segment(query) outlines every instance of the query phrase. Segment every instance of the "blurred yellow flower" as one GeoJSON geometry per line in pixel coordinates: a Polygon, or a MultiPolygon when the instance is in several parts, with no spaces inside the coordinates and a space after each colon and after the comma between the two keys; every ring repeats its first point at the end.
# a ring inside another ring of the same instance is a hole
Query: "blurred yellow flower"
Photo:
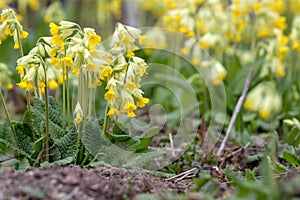
{"type": "Polygon", "coordinates": [[[50,80],[48,83],[49,89],[52,90],[56,90],[58,87],[58,83],[54,80],[50,80]]]}
{"type": "Polygon", "coordinates": [[[49,24],[50,30],[51,35],[56,35],[59,31],[60,29],[61,28],[54,23],[52,22],[49,24]]]}
{"type": "Polygon", "coordinates": [[[67,57],[62,58],[63,63],[68,67],[70,67],[74,66],[73,58],[71,56],[67,56],[67,57]]]}
{"type": "Polygon", "coordinates": [[[111,86],[109,90],[106,92],[104,96],[105,100],[109,101],[113,101],[117,99],[118,97],[118,96],[114,90],[114,87],[111,86]]]}
{"type": "Polygon", "coordinates": [[[141,108],[145,106],[149,101],[149,99],[147,98],[141,97],[143,98],[138,98],[137,105],[137,107],[141,108]]]}

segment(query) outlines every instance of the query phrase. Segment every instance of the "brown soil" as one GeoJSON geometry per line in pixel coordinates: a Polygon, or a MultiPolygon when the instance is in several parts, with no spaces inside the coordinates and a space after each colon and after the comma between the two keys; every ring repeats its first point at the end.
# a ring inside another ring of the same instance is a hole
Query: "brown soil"
{"type": "Polygon", "coordinates": [[[0,175],[0,199],[23,199],[21,200],[36,199],[58,200],[66,199],[79,200],[110,199],[110,200],[117,199],[133,199],[137,194],[169,191],[173,193],[185,193],[188,187],[182,182],[169,182],[163,179],[140,173],[134,170],[124,170],[116,168],[101,167],[98,169],[87,169],[76,166],[67,166],[69,167],[45,168],[32,168],[24,172],[17,173],[12,170],[4,170],[0,175]]]}

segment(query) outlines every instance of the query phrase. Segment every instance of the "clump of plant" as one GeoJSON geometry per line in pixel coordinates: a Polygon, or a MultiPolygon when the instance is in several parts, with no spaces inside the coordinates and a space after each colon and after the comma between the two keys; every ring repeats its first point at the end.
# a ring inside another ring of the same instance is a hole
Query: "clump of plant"
{"type": "MultiPolygon", "coordinates": [[[[91,148],[85,148],[86,146],[91,147],[93,141],[107,142],[112,139],[114,131],[121,131],[114,129],[111,133],[109,129],[111,121],[126,116],[131,118],[136,116],[136,109],[144,107],[150,100],[144,97],[140,82],[148,66],[142,58],[135,56],[134,51],[138,50],[140,45],[145,38],[138,29],[120,24],[116,24],[116,29],[107,47],[100,45],[101,37],[91,28],[81,28],[78,24],[68,21],[62,21],[58,24],[51,22],[50,27],[51,36],[40,37],[34,47],[24,56],[21,40],[27,37],[28,33],[24,31],[16,16],[15,12],[11,9],[4,9],[1,14],[0,34],[13,37],[15,44],[14,48],[20,49],[20,57],[17,61],[16,69],[20,76],[20,82],[16,84],[25,91],[27,98],[27,110],[22,121],[12,121],[1,93],[1,101],[6,113],[6,118],[12,134],[8,135],[6,123],[0,128],[0,140],[2,152],[12,150],[15,158],[26,158],[24,162],[38,165],[44,162],[63,164],[75,163],[85,165],[93,161],[95,155],[93,151],[97,151],[102,147],[101,145],[91,148]],[[106,101],[106,109],[102,110],[104,117],[101,123],[97,122],[97,126],[91,126],[95,107],[95,92],[97,88],[105,93],[102,100],[106,101]],[[72,89],[77,92],[76,105],[73,111],[71,93],[72,89]],[[58,103],[53,96],[48,95],[50,89],[57,95],[61,94],[62,103],[58,103]],[[31,99],[34,95],[33,106],[31,99]]],[[[121,133],[126,135],[126,131],[121,133]]]]}

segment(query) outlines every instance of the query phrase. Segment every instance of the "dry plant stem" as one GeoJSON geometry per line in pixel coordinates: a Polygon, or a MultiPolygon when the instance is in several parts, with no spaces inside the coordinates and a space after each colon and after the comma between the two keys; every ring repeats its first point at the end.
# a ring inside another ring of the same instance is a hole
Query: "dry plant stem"
{"type": "Polygon", "coordinates": [[[250,85],[252,81],[253,73],[253,67],[251,67],[250,71],[247,78],[246,82],[243,89],[242,94],[239,99],[236,105],[232,116],[226,133],[224,138],[219,148],[217,153],[217,157],[219,157],[221,154],[229,137],[230,133],[232,129],[238,114],[241,108],[248,90],[250,85]]]}
{"type": "Polygon", "coordinates": [[[169,178],[165,179],[166,181],[170,181],[174,179],[178,180],[177,181],[182,179],[191,174],[193,172],[197,170],[199,170],[199,169],[195,167],[196,168],[193,168],[182,173],[176,175],[169,178]],[[181,178],[182,176],[183,178],[181,178]]]}
{"type": "Polygon", "coordinates": [[[13,137],[16,147],[18,147],[18,142],[15,130],[12,124],[10,116],[7,108],[5,102],[4,98],[2,94],[2,90],[0,90],[0,97],[2,105],[4,109],[6,115],[7,121],[11,129],[13,137]]]}
{"type": "Polygon", "coordinates": [[[175,157],[174,143],[173,142],[172,133],[169,133],[169,138],[172,151],[172,156],[175,157]]]}

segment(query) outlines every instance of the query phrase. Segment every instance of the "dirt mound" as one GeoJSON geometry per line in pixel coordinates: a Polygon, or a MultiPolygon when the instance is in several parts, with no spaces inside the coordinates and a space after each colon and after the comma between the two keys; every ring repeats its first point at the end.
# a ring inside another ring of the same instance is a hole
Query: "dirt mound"
{"type": "Polygon", "coordinates": [[[186,191],[187,187],[184,183],[174,183],[166,181],[163,179],[140,173],[134,170],[123,170],[116,168],[101,167],[98,169],[87,169],[76,166],[67,166],[69,167],[45,168],[32,168],[24,172],[18,173],[11,170],[4,170],[0,175],[0,199],[9,199],[60,199],[87,200],[102,199],[131,199],[138,194],[145,193],[159,192],[167,190],[176,193],[182,193],[186,191]]]}

